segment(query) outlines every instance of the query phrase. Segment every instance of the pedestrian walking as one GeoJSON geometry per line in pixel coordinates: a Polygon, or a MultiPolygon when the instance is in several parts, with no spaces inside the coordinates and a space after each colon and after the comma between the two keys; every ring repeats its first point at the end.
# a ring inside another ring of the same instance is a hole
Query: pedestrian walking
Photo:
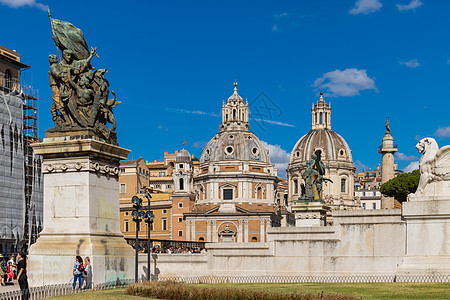
{"type": "Polygon", "coordinates": [[[3,262],[4,258],[2,254],[0,254],[0,280],[1,286],[5,285],[4,279],[6,274],[6,270],[4,270],[3,266],[3,262]]]}
{"type": "Polygon", "coordinates": [[[13,281],[12,280],[17,278],[17,266],[14,259],[14,256],[10,256],[10,260],[8,262],[8,268],[11,269],[7,272],[11,271],[12,277],[13,278],[10,278],[10,274],[8,273],[8,277],[9,281],[13,281]]]}
{"type": "Polygon", "coordinates": [[[74,275],[73,284],[73,289],[75,289],[77,280],[79,281],[79,289],[81,289],[82,283],[82,275],[84,272],[83,260],[82,260],[81,256],[76,256],[76,260],[74,264],[73,271],[73,277],[74,275]]]}
{"type": "Polygon", "coordinates": [[[88,289],[92,288],[92,267],[90,263],[90,259],[87,255],[87,257],[85,257],[84,262],[85,270],[83,276],[84,285],[84,289],[88,289]]]}
{"type": "Polygon", "coordinates": [[[19,260],[17,267],[19,271],[18,276],[18,280],[21,291],[22,296],[22,300],[28,300],[29,298],[29,290],[27,277],[26,266],[26,254],[22,252],[19,252],[18,256],[19,260]]]}

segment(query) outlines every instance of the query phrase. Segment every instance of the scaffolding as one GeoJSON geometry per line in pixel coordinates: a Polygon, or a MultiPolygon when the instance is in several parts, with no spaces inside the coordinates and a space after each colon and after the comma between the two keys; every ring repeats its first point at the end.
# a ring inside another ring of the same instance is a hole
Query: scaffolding
{"type": "Polygon", "coordinates": [[[30,85],[21,84],[19,80],[0,73],[0,91],[5,95],[13,95],[22,99],[22,113],[23,121],[21,133],[18,138],[21,140],[23,148],[23,190],[24,199],[23,223],[23,235],[20,240],[16,235],[14,244],[15,252],[20,247],[28,247],[37,240],[39,233],[42,228],[43,196],[43,181],[41,168],[42,162],[42,157],[34,155],[31,144],[41,141],[38,135],[38,92],[30,85]]]}
{"type": "MultiPolygon", "coordinates": [[[[29,85],[25,85],[21,84],[21,89],[23,104],[23,124],[24,178],[24,189],[26,210],[25,211],[24,238],[28,238],[28,247],[37,240],[40,229],[40,225],[37,223],[43,220],[37,220],[36,202],[33,197],[35,192],[42,191],[41,180],[42,175],[41,168],[42,161],[40,157],[35,156],[31,144],[41,141],[38,136],[38,92],[29,85]]],[[[37,194],[36,197],[41,198],[37,194]]]]}

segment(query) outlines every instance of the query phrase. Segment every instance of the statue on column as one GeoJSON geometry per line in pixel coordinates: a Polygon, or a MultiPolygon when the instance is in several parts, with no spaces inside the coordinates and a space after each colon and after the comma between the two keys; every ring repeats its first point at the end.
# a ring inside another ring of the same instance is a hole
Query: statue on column
{"type": "Polygon", "coordinates": [[[56,126],[48,131],[50,132],[89,131],[107,142],[116,143],[116,121],[112,110],[120,103],[116,98],[116,94],[112,90],[113,98],[110,99],[109,81],[105,78],[106,69],[96,69],[90,64],[95,55],[99,59],[96,48],[89,48],[84,38],[83,32],[70,23],[52,18],[49,12],[53,38],[58,50],[58,56],[62,52],[62,59],[52,53],[49,57],[50,68],[49,79],[52,92],[53,103],[51,107],[52,118],[56,126]]]}
{"type": "Polygon", "coordinates": [[[391,130],[389,125],[390,123],[389,124],[389,119],[387,116],[385,124],[386,130],[386,134],[390,134],[391,132],[391,130]]]}

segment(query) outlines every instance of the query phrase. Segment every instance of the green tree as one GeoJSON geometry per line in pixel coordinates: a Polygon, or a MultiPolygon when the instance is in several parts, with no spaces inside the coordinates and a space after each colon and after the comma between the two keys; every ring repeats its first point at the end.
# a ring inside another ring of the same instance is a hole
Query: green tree
{"type": "Polygon", "coordinates": [[[400,174],[396,177],[386,182],[382,185],[380,190],[383,195],[390,197],[394,197],[397,201],[402,202],[407,201],[407,195],[416,191],[419,181],[420,175],[419,170],[415,170],[409,173],[400,174]]]}

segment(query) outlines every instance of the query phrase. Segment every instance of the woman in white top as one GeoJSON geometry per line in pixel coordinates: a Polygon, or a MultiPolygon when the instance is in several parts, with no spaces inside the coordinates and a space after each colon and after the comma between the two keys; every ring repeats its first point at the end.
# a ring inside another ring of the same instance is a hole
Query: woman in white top
{"type": "Polygon", "coordinates": [[[84,289],[88,289],[92,288],[92,267],[90,263],[90,259],[88,256],[84,258],[85,274],[83,274],[83,280],[85,284],[84,285],[84,289]]]}

